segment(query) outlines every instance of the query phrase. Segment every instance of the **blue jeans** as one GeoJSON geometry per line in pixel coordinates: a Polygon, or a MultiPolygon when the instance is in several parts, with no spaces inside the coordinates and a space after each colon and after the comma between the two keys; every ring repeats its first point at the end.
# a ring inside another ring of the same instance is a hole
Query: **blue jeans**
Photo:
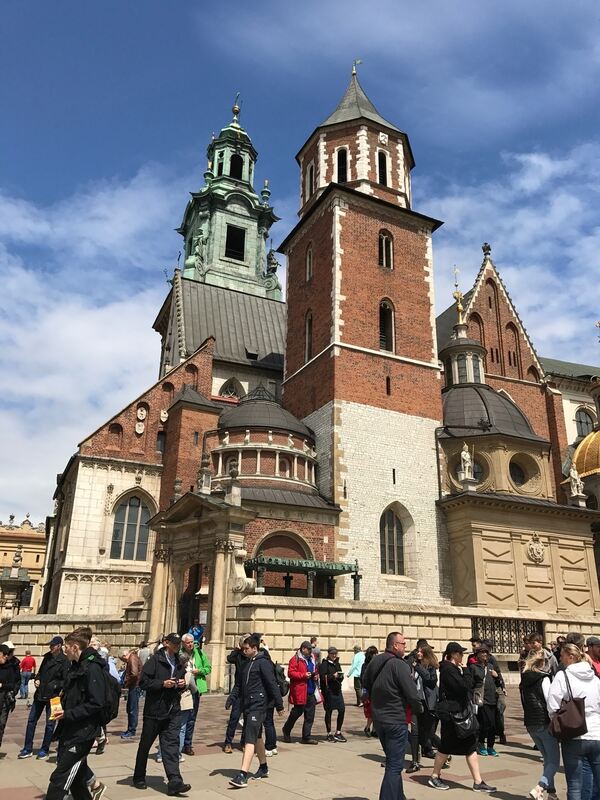
{"type": "Polygon", "coordinates": [[[31,678],[32,672],[28,671],[29,672],[21,672],[20,697],[22,699],[27,699],[29,691],[29,682],[31,678]]]}
{"type": "Polygon", "coordinates": [[[549,733],[547,726],[528,726],[527,730],[543,758],[543,775],[537,783],[547,791],[554,792],[555,788],[554,778],[560,766],[560,752],[558,740],[549,733]]]}
{"type": "Polygon", "coordinates": [[[581,796],[581,800],[598,800],[598,795],[593,773],[590,765],[588,761],[584,760],[582,763],[582,775],[581,796]]]}
{"type": "Polygon", "coordinates": [[[37,724],[41,715],[45,708],[46,714],[46,724],[41,749],[47,752],[49,749],[55,727],[55,721],[50,720],[50,706],[49,702],[41,701],[34,698],[31,707],[28,719],[25,736],[25,740],[23,749],[29,751],[33,750],[33,743],[37,724]]]}
{"type": "Polygon", "coordinates": [[[200,698],[200,694],[196,692],[193,696],[193,708],[188,713],[184,736],[184,747],[191,748],[196,720],[198,714],[200,698]]]}
{"type": "Polygon", "coordinates": [[[376,722],[377,732],[386,757],[385,773],[380,789],[379,800],[405,800],[401,773],[404,765],[404,759],[408,741],[408,727],[406,723],[386,727],[376,722]]]}
{"type": "Polygon", "coordinates": [[[128,689],[127,706],[126,705],[128,723],[127,732],[132,734],[136,733],[138,723],[139,707],[139,703],[141,690],[137,687],[128,689]]]}
{"type": "MultiPolygon", "coordinates": [[[[229,720],[227,726],[225,737],[225,744],[233,745],[236,729],[242,713],[241,704],[239,698],[232,703],[229,720]]],[[[243,739],[243,732],[242,737],[243,739]]]]}
{"type": "Polygon", "coordinates": [[[567,784],[568,800],[583,800],[584,778],[589,766],[596,788],[600,786],[600,740],[573,739],[562,743],[562,752],[567,784]]]}

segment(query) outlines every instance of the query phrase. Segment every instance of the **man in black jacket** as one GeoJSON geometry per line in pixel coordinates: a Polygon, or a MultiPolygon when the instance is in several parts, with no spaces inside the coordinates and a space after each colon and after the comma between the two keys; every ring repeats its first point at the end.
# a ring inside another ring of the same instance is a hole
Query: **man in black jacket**
{"type": "Polygon", "coordinates": [[[250,768],[255,751],[259,761],[259,770],[254,774],[253,779],[267,778],[269,774],[264,743],[262,737],[262,729],[267,713],[269,701],[273,701],[279,716],[283,715],[283,702],[279,688],[275,678],[275,672],[273,663],[265,652],[260,649],[260,636],[252,634],[243,641],[242,650],[247,660],[239,674],[235,685],[226,702],[226,708],[230,707],[236,700],[240,700],[244,716],[244,730],[245,742],[241,770],[229,783],[238,789],[247,786],[250,768]]]}
{"type": "Polygon", "coordinates": [[[19,759],[24,759],[32,756],[34,738],[37,725],[42,713],[46,711],[46,721],[44,735],[41,747],[36,758],[40,760],[47,758],[56,722],[50,718],[50,698],[60,696],[70,666],[70,662],[63,652],[64,639],[55,635],[48,644],[50,649],[44,656],[34,683],[36,688],[27,724],[24,745],[18,756],[19,759]]]}
{"type": "MultiPolygon", "coordinates": [[[[237,726],[242,713],[239,697],[232,702],[230,714],[225,736],[225,740],[222,751],[230,755],[233,751],[233,742],[237,726]]],[[[247,661],[243,651],[243,643],[248,636],[247,634],[240,637],[238,644],[230,653],[227,657],[227,662],[235,666],[234,681],[234,685],[244,665],[247,661]]],[[[241,743],[243,748],[244,742],[243,729],[241,743]]]]}
{"type": "Polygon", "coordinates": [[[60,709],[55,711],[55,716],[58,721],[58,755],[56,768],[50,778],[46,800],[62,800],[70,792],[74,800],[90,800],[91,794],[87,784],[88,771],[87,758],[101,724],[101,716],[108,701],[104,676],[105,661],[89,644],[92,631],[83,628],[73,632],[65,640],[65,654],[72,663],[65,680],[60,709]]]}
{"type": "Polygon", "coordinates": [[[15,696],[20,684],[20,678],[17,677],[12,666],[9,662],[10,658],[10,650],[4,643],[0,647],[0,745],[1,745],[5,728],[9,714],[14,710],[15,704],[15,696]]]}
{"type": "Polygon", "coordinates": [[[179,767],[180,701],[181,694],[185,688],[185,668],[179,658],[182,637],[175,633],[170,633],[163,640],[163,647],[147,660],[142,670],[139,687],[146,692],[142,732],[138,748],[132,784],[138,789],[146,789],[146,769],[149,752],[155,740],[159,738],[162,760],[168,783],[167,794],[172,796],[187,793],[192,786],[183,782],[179,767]]]}
{"type": "Polygon", "coordinates": [[[403,633],[393,632],[387,636],[385,652],[374,657],[369,664],[363,676],[363,684],[370,697],[374,723],[386,756],[385,772],[380,791],[380,800],[397,800],[404,797],[401,772],[404,764],[404,757],[408,741],[408,730],[406,712],[406,706],[410,706],[414,715],[422,713],[423,709],[409,665],[404,659],[406,643],[403,633]]]}

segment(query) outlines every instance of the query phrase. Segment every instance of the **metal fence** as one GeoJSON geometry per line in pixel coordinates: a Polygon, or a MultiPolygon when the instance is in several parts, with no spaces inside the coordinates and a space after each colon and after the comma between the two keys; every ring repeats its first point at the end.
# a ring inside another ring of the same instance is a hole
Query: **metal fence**
{"type": "Polygon", "coordinates": [[[492,639],[494,652],[508,654],[519,654],[523,645],[523,637],[538,633],[543,634],[543,626],[541,622],[534,620],[479,617],[471,617],[471,624],[472,636],[478,636],[482,639],[492,639]]]}

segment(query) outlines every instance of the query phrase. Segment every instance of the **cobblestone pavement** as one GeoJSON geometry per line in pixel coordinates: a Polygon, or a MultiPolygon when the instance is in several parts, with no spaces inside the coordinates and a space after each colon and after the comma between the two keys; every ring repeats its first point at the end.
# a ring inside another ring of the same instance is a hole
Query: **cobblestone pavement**
{"type": "MultiPolygon", "coordinates": [[[[269,759],[270,778],[251,783],[244,794],[267,800],[362,800],[377,800],[382,774],[383,755],[377,740],[366,738],[363,733],[364,721],[362,710],[348,705],[345,730],[349,742],[336,744],[326,742],[322,710],[318,710],[313,733],[321,742],[318,747],[304,747],[296,742],[278,746],[279,754],[269,759]]],[[[225,755],[221,749],[227,717],[222,696],[205,696],[201,702],[194,742],[195,756],[188,756],[182,765],[182,776],[193,785],[188,797],[209,800],[230,796],[238,791],[228,786],[228,781],[239,769],[241,757],[237,748],[232,755],[225,755]]],[[[511,688],[506,718],[509,746],[497,746],[500,758],[480,758],[483,778],[500,789],[495,796],[507,800],[525,797],[541,774],[541,764],[522,725],[517,687],[511,688]]],[[[138,739],[121,740],[119,735],[123,730],[124,712],[109,727],[109,743],[103,755],[90,757],[89,764],[106,786],[105,800],[149,800],[158,795],[166,796],[163,766],[150,759],[148,767],[148,790],[144,793],[132,787],[131,777],[138,739]]],[[[20,700],[15,712],[10,716],[0,754],[0,800],[33,800],[44,795],[55,758],[54,754],[46,761],[16,759],[22,743],[28,711],[20,700]]],[[[442,796],[460,798],[471,796],[471,782],[464,758],[456,758],[444,775],[452,789],[442,796]]],[[[408,799],[424,800],[437,794],[426,785],[432,762],[425,759],[423,771],[405,777],[405,792],[408,799]]],[[[564,775],[556,776],[559,798],[566,798],[564,775]]],[[[43,727],[40,719],[35,744],[41,743],[43,727]]],[[[352,695],[347,695],[347,702],[352,703],[352,695]]],[[[293,733],[299,733],[300,722],[293,733]]],[[[281,720],[276,723],[280,731],[281,720]]]]}

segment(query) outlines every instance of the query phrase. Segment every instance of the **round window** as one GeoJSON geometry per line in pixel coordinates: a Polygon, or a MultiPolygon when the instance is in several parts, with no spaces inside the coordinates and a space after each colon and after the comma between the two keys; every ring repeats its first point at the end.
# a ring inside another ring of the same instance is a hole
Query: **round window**
{"type": "Polygon", "coordinates": [[[514,460],[510,462],[509,470],[511,479],[514,484],[519,487],[524,485],[526,481],[526,476],[525,472],[521,466],[514,460]]]}
{"type": "MultiPolygon", "coordinates": [[[[473,477],[479,484],[484,478],[485,472],[484,467],[477,461],[473,461],[473,477]]],[[[462,469],[460,459],[455,468],[454,472],[456,480],[460,482],[462,469]]]]}

